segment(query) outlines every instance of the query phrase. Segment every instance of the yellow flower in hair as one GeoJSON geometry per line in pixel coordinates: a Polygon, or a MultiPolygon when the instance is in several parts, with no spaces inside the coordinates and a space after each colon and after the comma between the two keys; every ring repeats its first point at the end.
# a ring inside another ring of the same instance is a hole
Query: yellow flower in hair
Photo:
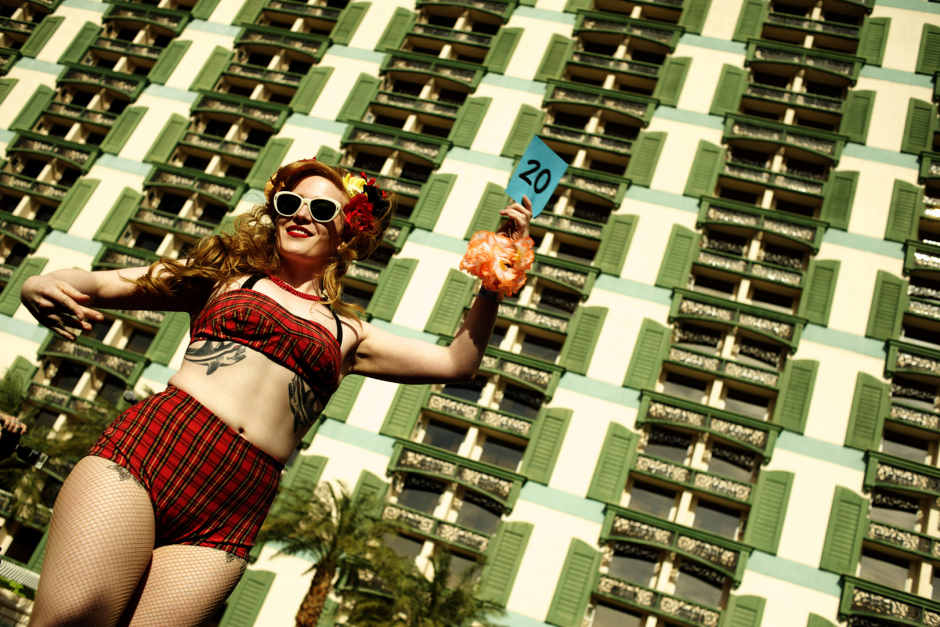
{"type": "Polygon", "coordinates": [[[343,179],[344,186],[347,193],[350,197],[363,193],[366,182],[366,180],[357,176],[350,174],[346,174],[343,179]]]}

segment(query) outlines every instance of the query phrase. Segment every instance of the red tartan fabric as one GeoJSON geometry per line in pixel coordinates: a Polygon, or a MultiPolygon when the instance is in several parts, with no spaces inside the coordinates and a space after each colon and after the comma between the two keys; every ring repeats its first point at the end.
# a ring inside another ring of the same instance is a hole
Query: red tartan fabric
{"type": "Polygon", "coordinates": [[[111,460],[127,469],[149,492],[154,506],[156,529],[155,547],[176,544],[212,547],[246,558],[277,491],[283,464],[246,440],[184,391],[171,386],[161,393],[148,398],[125,411],[105,431],[87,454],[111,460]]]}
{"type": "Polygon", "coordinates": [[[270,297],[254,290],[241,288],[226,292],[205,307],[192,321],[191,340],[230,340],[260,352],[277,363],[300,375],[325,404],[338,386],[341,355],[337,341],[327,328],[317,323],[294,315],[270,297]]]}

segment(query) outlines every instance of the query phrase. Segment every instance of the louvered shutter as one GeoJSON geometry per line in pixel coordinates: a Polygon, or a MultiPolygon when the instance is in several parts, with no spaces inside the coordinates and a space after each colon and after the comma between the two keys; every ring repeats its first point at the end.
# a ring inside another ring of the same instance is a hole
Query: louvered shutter
{"type": "Polygon", "coordinates": [[[233,54],[229,49],[219,46],[217,46],[210,55],[191,85],[189,90],[209,92],[213,90],[220,78],[222,73],[228,66],[231,60],[233,54]]]}
{"type": "Polygon", "coordinates": [[[819,568],[831,572],[854,575],[859,558],[862,539],[867,526],[868,500],[860,496],[850,489],[840,486],[836,486],[819,568]]]}
{"type": "Polygon", "coordinates": [[[536,73],[534,79],[540,81],[546,81],[550,79],[561,79],[564,73],[564,69],[574,47],[574,40],[559,34],[553,34],[536,73]]]}
{"type": "Polygon", "coordinates": [[[38,367],[22,356],[17,355],[12,363],[6,370],[2,378],[3,386],[10,385],[21,395],[26,395],[31,384],[38,367]]]}
{"type": "Polygon", "coordinates": [[[233,24],[242,26],[253,25],[261,14],[263,8],[267,0],[246,0],[233,20],[233,24]]]}
{"type": "Polygon", "coordinates": [[[490,601],[504,607],[507,603],[534,525],[527,522],[502,522],[486,553],[486,562],[481,574],[477,597],[483,600],[490,601]]]}
{"type": "Polygon", "coordinates": [[[719,175],[725,163],[725,149],[719,146],[700,139],[695,155],[691,170],[683,193],[687,196],[697,197],[714,195],[719,175]]]}
{"type": "Polygon", "coordinates": [[[729,595],[728,605],[722,613],[721,627],[760,627],[765,606],[765,598],[749,595],[729,595]]]}
{"type": "Polygon", "coordinates": [[[788,359],[780,384],[780,391],[775,405],[773,422],[791,431],[802,434],[804,430],[813,392],[819,362],[812,360],[798,360],[788,359]]]}
{"type": "Polygon", "coordinates": [[[839,132],[848,137],[850,141],[862,144],[866,143],[873,106],[876,92],[870,91],[849,90],[843,109],[843,115],[840,123],[839,132]]]}
{"type": "Polygon", "coordinates": [[[857,377],[852,406],[844,444],[849,447],[865,451],[870,449],[877,450],[881,442],[884,422],[890,407],[889,385],[876,377],[860,372],[857,377]]]}
{"type": "Polygon", "coordinates": [[[46,550],[49,531],[48,527],[41,537],[28,562],[27,563],[27,569],[40,574],[42,567],[46,550]]]}
{"type": "Polygon", "coordinates": [[[0,81],[0,103],[2,103],[13,89],[18,82],[18,79],[14,78],[2,78],[0,81]]]}
{"type": "Polygon", "coordinates": [[[673,226],[656,281],[655,285],[666,288],[683,287],[687,284],[693,260],[698,250],[699,234],[683,226],[677,224],[673,226]]]}
{"type": "Polygon", "coordinates": [[[621,424],[610,422],[600,455],[586,497],[607,503],[618,505],[626,485],[630,469],[636,456],[636,435],[621,424]]]}
{"type": "Polygon", "coordinates": [[[803,278],[806,282],[800,300],[799,315],[806,317],[809,322],[823,326],[827,326],[830,313],[840,266],[840,262],[836,260],[819,260],[815,259],[810,262],[809,270],[803,278]]]}
{"type": "Polygon", "coordinates": [[[129,219],[137,210],[143,197],[133,189],[125,187],[104,221],[96,232],[94,240],[116,243],[123,233],[129,219]]]}
{"type": "Polygon", "coordinates": [[[79,31],[68,47],[59,59],[59,63],[69,63],[80,64],[88,48],[98,37],[101,30],[100,26],[91,22],[86,22],[79,31]]]}
{"type": "Polygon", "coordinates": [[[829,223],[832,228],[847,230],[851,215],[859,173],[852,171],[836,171],[830,173],[825,189],[823,202],[820,215],[820,219],[829,223]]]}
{"type": "Polygon", "coordinates": [[[759,550],[776,555],[783,526],[794,475],[790,472],[761,470],[756,491],[748,519],[743,542],[759,550]]]}
{"type": "Polygon", "coordinates": [[[326,146],[321,146],[318,150],[315,156],[316,160],[324,164],[335,167],[338,166],[343,156],[341,152],[326,146]]]}
{"type": "Polygon", "coordinates": [[[10,130],[19,131],[32,131],[33,127],[39,119],[43,112],[53,100],[55,94],[55,90],[44,85],[39,85],[16,117],[10,124],[10,130]]]}
{"type": "Polygon", "coordinates": [[[363,470],[359,478],[351,496],[354,502],[361,500],[371,502],[371,509],[378,514],[381,510],[385,495],[388,489],[388,484],[369,471],[363,470]]]}
{"type": "Polygon", "coordinates": [[[208,20],[215,9],[217,7],[220,0],[198,0],[191,11],[193,19],[204,20],[208,20]]]}
{"type": "Polygon", "coordinates": [[[376,51],[388,52],[398,50],[404,41],[407,34],[414,25],[416,17],[415,13],[398,6],[388,23],[376,47],[376,51]]]}
{"type": "Polygon", "coordinates": [[[27,278],[41,274],[41,273],[48,261],[47,259],[35,257],[28,257],[16,268],[0,294],[0,314],[8,316],[13,316],[20,304],[20,299],[22,286],[27,278]]]}
{"type": "Polygon", "coordinates": [[[309,455],[299,454],[296,458],[293,464],[287,471],[281,484],[282,489],[305,490],[314,490],[319,483],[323,471],[328,461],[327,457],[316,455],[309,455]]]}
{"type": "Polygon", "coordinates": [[[309,114],[330,77],[334,68],[325,66],[317,66],[310,69],[301,81],[289,105],[293,112],[306,115],[309,114]]]}
{"type": "Polygon", "coordinates": [[[331,41],[335,44],[348,46],[352,38],[356,32],[371,4],[370,2],[354,2],[347,5],[345,9],[341,12],[330,34],[331,41]]]}
{"type": "Polygon", "coordinates": [[[909,102],[909,106],[902,140],[901,151],[914,154],[919,154],[923,151],[931,149],[933,141],[932,135],[937,125],[935,121],[937,117],[936,108],[933,104],[912,98],[909,102]]]}
{"type": "Polygon", "coordinates": [[[50,228],[67,232],[71,227],[101,181],[82,177],[68,191],[48,223],[50,228]]]}
{"type": "Polygon", "coordinates": [[[670,342],[671,329],[660,324],[648,318],[644,318],[637,339],[623,385],[639,390],[646,389],[654,390],[661,368],[661,363],[667,353],[670,342]]]}
{"type": "Polygon", "coordinates": [[[332,396],[329,402],[323,411],[323,415],[335,420],[345,423],[358,396],[364,382],[364,377],[357,375],[346,375],[343,379],[339,387],[332,396]]]}
{"type": "Polygon", "coordinates": [[[601,242],[595,256],[594,266],[604,273],[619,277],[627,255],[639,217],[634,215],[623,215],[615,214],[610,217],[602,232],[601,242]]]}
{"type": "Polygon", "coordinates": [[[425,332],[444,335],[454,335],[459,321],[465,306],[470,296],[475,280],[470,276],[456,269],[450,269],[425,327],[425,332]]]}
{"type": "Polygon", "coordinates": [[[760,37],[764,20],[766,19],[768,8],[767,3],[763,0],[745,0],[740,13],[732,40],[746,43],[749,38],[755,38],[760,37]]]}
{"type": "Polygon", "coordinates": [[[387,321],[391,321],[405,291],[417,264],[418,260],[399,258],[395,257],[391,260],[381,274],[378,285],[368,306],[365,311],[372,316],[387,321]]]}
{"type": "Polygon", "coordinates": [[[119,154],[133,133],[148,110],[148,107],[127,107],[120,115],[114,123],[105,138],[100,145],[103,152],[115,155],[119,154]]]}
{"type": "Polygon", "coordinates": [[[676,107],[687,75],[692,62],[692,58],[667,56],[660,73],[652,95],[658,100],[661,105],[676,107]]]}
{"type": "Polygon", "coordinates": [[[144,158],[144,162],[155,163],[167,163],[171,157],[177,145],[183,138],[186,134],[190,124],[190,119],[178,114],[172,114],[169,118],[144,158]]]}
{"type": "MultiPolygon", "coordinates": [[[[738,111],[740,104],[740,98],[747,88],[748,76],[747,70],[730,65],[724,64],[709,111],[713,115],[723,116],[727,113],[738,111]]],[[[700,146],[706,143],[702,140],[700,146]]],[[[714,147],[719,151],[719,147],[714,147]]]]}
{"type": "Polygon", "coordinates": [[[940,26],[936,26],[931,24],[925,24],[922,31],[922,35],[916,67],[916,72],[924,74],[932,75],[940,70],[940,26]]]}
{"type": "Polygon", "coordinates": [[[806,627],[836,627],[834,624],[823,617],[810,612],[806,627]]]}
{"type": "Polygon", "coordinates": [[[908,282],[885,271],[879,270],[877,274],[870,312],[866,329],[866,336],[881,340],[896,338],[900,336],[902,318],[908,304],[907,286],[908,282]]]}
{"type": "Polygon", "coordinates": [[[856,55],[865,59],[867,64],[878,66],[882,65],[891,19],[889,18],[878,18],[866,17],[860,31],[856,55]]]}
{"type": "Polygon", "coordinates": [[[188,333],[190,324],[189,314],[182,312],[168,312],[164,318],[158,332],[147,351],[146,356],[153,361],[168,366],[177,349],[188,333]]]}
{"type": "Polygon", "coordinates": [[[430,391],[430,386],[426,385],[419,386],[403,384],[399,386],[380,430],[381,434],[405,440],[410,439],[422,407],[427,401],[430,391]]]}
{"type": "Polygon", "coordinates": [[[334,627],[336,623],[335,622],[336,614],[340,607],[339,603],[336,602],[331,599],[327,598],[324,604],[323,609],[317,623],[316,627],[334,627]]]}
{"type": "Polygon", "coordinates": [[[563,442],[573,411],[569,409],[559,408],[543,408],[540,413],[532,429],[527,447],[522,461],[521,474],[525,475],[529,480],[548,485],[553,470],[563,442]]]}
{"type": "Polygon", "coordinates": [[[256,189],[262,189],[275,171],[281,166],[294,140],[289,137],[276,137],[270,139],[261,150],[246,180],[250,187],[256,189]]]}
{"type": "Polygon", "coordinates": [[[919,187],[901,180],[895,180],[884,239],[900,242],[915,238],[919,220],[925,209],[923,190],[919,187]]]}
{"type": "Polygon", "coordinates": [[[262,605],[275,579],[275,573],[267,571],[253,570],[246,570],[238,584],[227,601],[224,615],[219,623],[219,627],[254,627],[256,621],[262,605]]]}
{"type": "Polygon", "coordinates": [[[601,553],[577,538],[573,538],[569,546],[569,550],[556,587],[546,619],[547,623],[561,627],[581,627],[584,614],[597,577],[601,559],[601,553]]]}
{"type": "Polygon", "coordinates": [[[454,146],[466,148],[470,148],[489,107],[492,101],[490,97],[479,97],[475,98],[468,98],[460,108],[448,138],[454,146]]]}
{"type": "Polygon", "coordinates": [[[487,183],[485,190],[478,205],[464,238],[469,240],[477,231],[495,231],[499,225],[501,218],[499,212],[513,201],[505,193],[502,186],[491,183],[487,183]]]}
{"type": "Polygon", "coordinates": [[[509,63],[523,31],[523,28],[509,28],[502,25],[496,35],[491,39],[489,50],[483,62],[483,66],[490,72],[503,75],[509,63]]]}
{"type": "Polygon", "coordinates": [[[710,6],[711,0],[687,0],[682,4],[683,9],[678,24],[685,28],[686,33],[701,34],[704,23],[710,6]]]}
{"type": "Polygon", "coordinates": [[[415,228],[433,231],[435,226],[457,178],[454,174],[435,173],[430,175],[424,184],[411,216],[411,220],[415,228]]]}
{"type": "Polygon", "coordinates": [[[631,146],[630,157],[626,170],[626,176],[635,185],[649,187],[667,134],[663,132],[641,132],[631,146]]]}
{"type": "Polygon", "coordinates": [[[516,117],[509,135],[501,151],[502,156],[514,158],[522,155],[534,136],[540,130],[544,116],[544,111],[528,105],[522,105],[516,117]]]}
{"type": "Polygon", "coordinates": [[[567,0],[566,4],[564,8],[564,12],[575,13],[580,9],[584,9],[586,10],[590,8],[593,0],[567,0]]]}
{"type": "Polygon", "coordinates": [[[147,76],[149,81],[156,84],[165,84],[191,45],[192,41],[182,40],[174,40],[165,48],[147,76]]]}
{"type": "Polygon", "coordinates": [[[65,18],[61,16],[50,16],[42,20],[34,29],[32,33],[20,49],[20,52],[24,57],[35,58],[53,35],[65,18]]]}
{"type": "Polygon", "coordinates": [[[567,371],[585,375],[589,366],[608,311],[606,307],[587,307],[582,305],[577,308],[567,328],[567,337],[559,357],[559,364],[565,367],[567,371]]]}
{"type": "Polygon", "coordinates": [[[375,97],[379,89],[381,83],[380,79],[365,73],[361,73],[352,89],[350,91],[337,117],[337,120],[346,122],[359,121],[363,118],[371,102],[375,97]]]}

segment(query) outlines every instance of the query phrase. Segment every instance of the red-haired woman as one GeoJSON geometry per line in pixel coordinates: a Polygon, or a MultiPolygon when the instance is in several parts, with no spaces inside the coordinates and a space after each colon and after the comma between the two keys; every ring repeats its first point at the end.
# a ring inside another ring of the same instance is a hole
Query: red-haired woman
{"type": "MultiPolygon", "coordinates": [[[[198,625],[214,613],[240,579],[255,537],[275,495],[281,469],[345,375],[352,373],[407,384],[467,381],[474,377],[494,327],[498,298],[477,298],[449,348],[396,337],[356,318],[354,307],[342,301],[340,281],[352,261],[365,258],[379,246],[391,218],[394,201],[370,182],[310,159],[282,166],[265,186],[265,204],[236,220],[236,233],[201,239],[184,261],[161,260],[148,268],[98,272],[62,270],[27,280],[22,290],[24,304],[39,322],[67,340],[103,317],[95,308],[187,311],[191,316],[191,341],[180,370],[170,378],[167,390],[133,406],[116,420],[71,473],[56,500],[31,626],[198,625]]],[[[501,212],[523,237],[528,233],[531,209],[514,203],[501,212]]]]}

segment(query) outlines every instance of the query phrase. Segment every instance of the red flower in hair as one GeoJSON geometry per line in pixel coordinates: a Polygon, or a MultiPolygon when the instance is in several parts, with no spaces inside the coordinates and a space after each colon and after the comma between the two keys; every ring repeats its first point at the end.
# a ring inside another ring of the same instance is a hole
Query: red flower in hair
{"type": "Polygon", "coordinates": [[[361,232],[371,227],[374,222],[373,207],[365,193],[355,195],[343,209],[344,217],[347,227],[355,231],[361,232]]]}

